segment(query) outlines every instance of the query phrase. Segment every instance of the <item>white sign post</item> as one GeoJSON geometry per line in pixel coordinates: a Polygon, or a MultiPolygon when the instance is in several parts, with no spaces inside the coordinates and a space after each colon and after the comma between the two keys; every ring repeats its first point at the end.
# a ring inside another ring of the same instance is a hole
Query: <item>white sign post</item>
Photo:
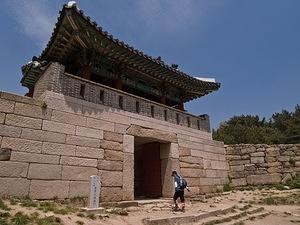
{"type": "Polygon", "coordinates": [[[99,200],[101,184],[100,181],[100,177],[95,175],[91,176],[90,177],[90,189],[89,200],[89,204],[88,208],[90,209],[94,209],[99,208],[99,200]]]}

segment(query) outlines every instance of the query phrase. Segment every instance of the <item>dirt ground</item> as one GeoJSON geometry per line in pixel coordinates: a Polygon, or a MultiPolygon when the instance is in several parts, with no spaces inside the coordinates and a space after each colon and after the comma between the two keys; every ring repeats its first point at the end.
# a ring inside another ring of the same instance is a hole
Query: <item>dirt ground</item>
{"type": "MultiPolygon", "coordinates": [[[[89,225],[123,225],[128,224],[136,225],[143,224],[143,219],[148,218],[153,220],[167,218],[182,217],[187,218],[200,213],[204,214],[213,211],[220,209],[227,209],[231,208],[231,211],[220,215],[211,216],[203,220],[200,220],[195,223],[182,223],[185,224],[202,224],[206,225],[219,224],[250,225],[289,225],[300,224],[300,190],[287,190],[283,191],[273,190],[255,190],[253,191],[237,191],[201,196],[194,198],[187,198],[186,212],[174,212],[172,209],[172,201],[169,199],[140,201],[138,206],[134,206],[123,208],[108,207],[105,214],[88,216],[85,212],[80,212],[80,206],[68,202],[68,206],[72,205],[72,209],[64,211],[60,211],[55,209],[64,209],[67,205],[56,203],[49,208],[41,208],[40,202],[27,200],[35,204],[23,204],[21,200],[11,201],[13,200],[4,200],[4,204],[10,208],[5,210],[0,208],[0,225],[5,224],[4,212],[8,212],[12,218],[18,212],[23,212],[24,215],[29,215],[30,220],[35,222],[22,223],[27,224],[50,225],[61,225],[59,224],[71,225],[75,224],[82,225],[84,224],[89,225]],[[56,222],[44,223],[33,218],[34,212],[36,212],[35,217],[42,218],[52,216],[59,218],[56,222]],[[74,209],[75,205],[78,208],[74,209]],[[3,217],[1,223],[1,216],[3,217]]],[[[168,223],[162,222],[158,222],[155,224],[176,224],[169,221],[168,223]]],[[[7,218],[8,225],[14,224],[10,218],[7,218]]]]}

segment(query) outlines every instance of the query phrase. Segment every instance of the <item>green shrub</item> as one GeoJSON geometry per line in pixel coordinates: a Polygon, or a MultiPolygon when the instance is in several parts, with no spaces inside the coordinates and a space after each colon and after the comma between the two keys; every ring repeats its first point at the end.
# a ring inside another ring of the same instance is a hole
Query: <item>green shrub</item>
{"type": "Polygon", "coordinates": [[[227,192],[232,191],[232,188],[230,184],[229,183],[225,183],[227,184],[224,184],[223,189],[224,192],[227,192]]]}

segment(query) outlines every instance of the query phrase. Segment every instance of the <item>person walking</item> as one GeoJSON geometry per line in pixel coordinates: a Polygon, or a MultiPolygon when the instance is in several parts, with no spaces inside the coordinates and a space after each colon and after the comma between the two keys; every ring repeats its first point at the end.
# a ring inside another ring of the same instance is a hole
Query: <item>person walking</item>
{"type": "Polygon", "coordinates": [[[179,205],[178,207],[177,199],[180,198],[181,206],[181,211],[185,212],[185,204],[184,191],[185,187],[188,191],[190,191],[187,185],[187,183],[175,170],[174,172],[173,170],[172,175],[174,179],[175,191],[173,198],[175,206],[174,210],[176,211],[180,210],[179,205]]]}

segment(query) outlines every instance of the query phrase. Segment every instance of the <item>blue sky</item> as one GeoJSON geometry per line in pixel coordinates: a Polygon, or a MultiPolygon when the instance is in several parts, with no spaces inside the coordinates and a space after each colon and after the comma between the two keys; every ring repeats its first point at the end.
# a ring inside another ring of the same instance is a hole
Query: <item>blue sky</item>
{"type": "MultiPolygon", "coordinates": [[[[300,103],[300,1],[296,0],[170,0],[112,0],[108,1],[92,0],[77,0],[79,7],[105,30],[122,40],[154,57],[161,56],[165,62],[178,64],[182,71],[195,76],[216,78],[222,85],[219,91],[186,104],[186,109],[195,115],[207,113],[211,116],[212,127],[217,127],[219,123],[226,120],[235,115],[250,114],[268,118],[274,113],[286,109],[290,111],[294,109],[295,105],[300,103]]],[[[20,85],[21,74],[20,66],[31,60],[33,55],[40,55],[51,35],[59,11],[67,1],[57,0],[2,0],[0,4],[0,23],[1,27],[0,44],[0,64],[1,68],[0,83],[0,90],[16,93],[23,95],[27,90],[20,85]]]]}

